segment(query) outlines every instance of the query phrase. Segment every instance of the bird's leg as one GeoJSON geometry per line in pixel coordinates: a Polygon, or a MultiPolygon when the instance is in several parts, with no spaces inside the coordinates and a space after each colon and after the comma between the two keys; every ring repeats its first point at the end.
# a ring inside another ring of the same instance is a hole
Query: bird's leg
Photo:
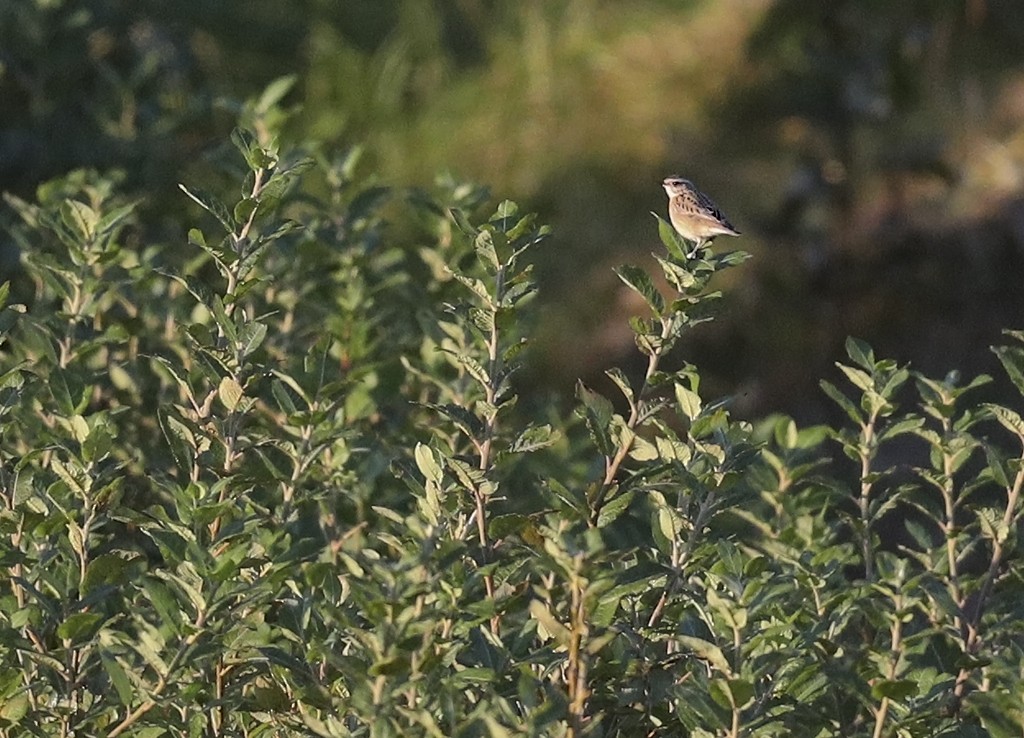
{"type": "Polygon", "coordinates": [[[706,239],[698,239],[695,243],[693,248],[687,255],[687,259],[694,259],[703,247],[706,242],[706,239]]]}

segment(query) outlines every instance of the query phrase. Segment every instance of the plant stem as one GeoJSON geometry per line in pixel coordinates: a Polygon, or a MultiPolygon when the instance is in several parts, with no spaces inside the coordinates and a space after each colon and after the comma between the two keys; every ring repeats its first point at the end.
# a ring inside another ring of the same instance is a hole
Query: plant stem
{"type": "Polygon", "coordinates": [[[875,577],[872,544],[870,513],[870,497],[873,485],[870,479],[871,465],[874,454],[876,416],[873,414],[862,428],[859,451],[861,465],[860,474],[861,487],[858,502],[862,531],[862,553],[866,581],[873,582],[875,577]]]}
{"type": "MultiPolygon", "coordinates": [[[[956,500],[953,482],[953,456],[946,447],[943,451],[943,481],[942,494],[944,506],[944,518],[941,527],[945,542],[948,572],[948,587],[950,596],[958,609],[958,613],[954,618],[953,624],[956,632],[962,632],[963,624],[962,616],[965,600],[959,580],[957,559],[958,553],[956,546],[956,500]]],[[[951,422],[946,418],[943,422],[943,437],[948,439],[951,428],[951,422]]]]}
{"type": "Polygon", "coordinates": [[[673,572],[670,576],[648,621],[648,627],[654,627],[660,619],[668,600],[674,593],[682,579],[681,575],[683,566],[688,559],[699,538],[699,534],[707,523],[712,508],[716,499],[715,493],[711,490],[702,502],[689,537],[686,542],[685,547],[680,551],[677,541],[673,541],[673,551],[671,563],[673,572]]]}
{"type": "MultiPolygon", "coordinates": [[[[482,439],[478,445],[479,451],[479,469],[486,474],[492,466],[492,452],[494,439],[497,431],[497,398],[500,387],[500,375],[503,368],[500,353],[500,335],[498,327],[498,310],[505,296],[505,277],[507,265],[503,263],[496,271],[494,300],[491,306],[491,323],[489,335],[486,341],[488,356],[488,381],[485,386],[486,416],[482,439]]],[[[492,556],[491,544],[488,538],[486,512],[487,496],[478,488],[474,493],[478,539],[485,565],[491,562],[492,556]]],[[[485,590],[488,598],[493,602],[495,590],[492,573],[485,573],[484,578],[485,590]]],[[[491,630],[496,636],[499,632],[500,620],[495,613],[490,622],[491,630]]]]}
{"type": "MultiPolygon", "coordinates": [[[[886,679],[892,680],[896,677],[901,658],[902,638],[902,625],[901,612],[903,605],[903,594],[897,594],[893,601],[895,611],[893,621],[890,627],[891,636],[890,651],[892,655],[886,679]]],[[[872,738],[881,738],[887,717],[890,701],[888,697],[883,696],[876,712],[872,738]]]]}
{"type": "Polygon", "coordinates": [[[606,502],[606,497],[622,464],[632,447],[635,436],[635,429],[641,419],[642,399],[649,387],[650,381],[657,369],[666,347],[666,342],[671,335],[675,326],[674,316],[661,317],[661,342],[651,349],[644,378],[635,400],[630,403],[630,415],[626,422],[626,431],[613,457],[605,457],[605,473],[600,486],[594,496],[588,523],[591,527],[596,527],[599,514],[606,502]]]}
{"type": "Polygon", "coordinates": [[[160,696],[169,684],[169,679],[186,653],[199,637],[201,631],[205,625],[206,611],[200,611],[193,626],[193,633],[183,640],[174,656],[168,664],[166,673],[159,676],[158,682],[150,693],[149,698],[128,715],[108,734],[108,738],[116,738],[133,725],[147,713],[157,705],[156,698],[160,696]]]}
{"type": "Polygon", "coordinates": [[[582,563],[582,553],[574,557],[575,571],[570,581],[571,600],[570,622],[571,632],[567,658],[568,663],[567,677],[570,723],[567,735],[571,738],[580,738],[583,734],[587,699],[590,693],[587,684],[587,672],[583,644],[588,631],[587,621],[584,604],[584,580],[581,575],[582,563]]]}
{"type": "MultiPolygon", "coordinates": [[[[965,652],[969,655],[976,655],[981,645],[980,624],[988,598],[992,592],[1004,554],[1005,532],[1008,532],[1019,512],[1017,508],[1021,490],[1024,485],[1024,466],[1017,473],[1011,486],[1007,491],[1007,500],[1002,521],[992,542],[992,552],[989,565],[980,590],[977,595],[973,611],[966,621],[967,633],[965,644],[965,652]]],[[[968,678],[973,670],[965,666],[959,670],[953,694],[959,703],[966,691],[968,678]]],[[[1024,454],[1019,463],[1024,464],[1024,454]]],[[[1024,443],[1024,435],[1020,439],[1024,443]]]]}

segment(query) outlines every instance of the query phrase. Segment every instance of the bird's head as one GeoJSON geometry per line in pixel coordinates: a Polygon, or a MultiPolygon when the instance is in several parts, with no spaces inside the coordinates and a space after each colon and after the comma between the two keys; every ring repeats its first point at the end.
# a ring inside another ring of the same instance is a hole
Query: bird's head
{"type": "Polygon", "coordinates": [[[669,198],[692,190],[693,186],[691,182],[675,175],[665,178],[662,184],[669,198]]]}

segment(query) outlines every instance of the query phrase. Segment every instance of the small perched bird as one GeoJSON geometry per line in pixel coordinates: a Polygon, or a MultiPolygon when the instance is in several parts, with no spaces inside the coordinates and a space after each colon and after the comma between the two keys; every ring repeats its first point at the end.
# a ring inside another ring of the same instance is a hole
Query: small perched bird
{"type": "Polygon", "coordinates": [[[714,203],[689,181],[676,176],[670,176],[664,180],[662,184],[669,198],[669,217],[674,228],[682,237],[696,244],[688,256],[691,259],[700,249],[719,235],[737,236],[741,233],[730,223],[714,203]]]}

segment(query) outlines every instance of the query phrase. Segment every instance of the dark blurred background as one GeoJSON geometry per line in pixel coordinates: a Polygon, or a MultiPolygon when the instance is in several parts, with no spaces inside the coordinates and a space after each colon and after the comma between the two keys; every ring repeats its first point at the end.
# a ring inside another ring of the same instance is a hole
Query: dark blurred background
{"type": "MultiPolygon", "coordinates": [[[[241,101],[282,75],[297,74],[288,134],[341,149],[360,145],[365,175],[397,189],[391,208],[410,207],[400,193],[445,173],[490,185],[496,197],[516,199],[557,229],[537,268],[542,290],[538,341],[529,376],[540,388],[569,389],[576,377],[594,378],[608,365],[638,362],[625,317],[639,310],[610,270],[624,261],[645,263],[660,246],[651,212],[666,210],[660,179],[675,172],[695,180],[745,234],[716,246],[750,250],[755,259],[725,276],[722,318],[699,329],[678,355],[705,372],[704,395],[736,395],[736,413],[749,418],[780,410],[808,422],[831,417],[817,380],[836,377],[846,335],[858,335],[884,354],[930,374],[996,372],[989,348],[1004,328],[1024,328],[1024,2],[1017,0],[386,0],[7,0],[0,4],[0,189],[29,197],[40,182],[77,167],[124,170],[125,189],[143,195],[155,238],[180,238],[183,197],[175,188],[231,130],[241,101]]],[[[17,268],[12,243],[0,243],[0,280],[17,268]]]]}

